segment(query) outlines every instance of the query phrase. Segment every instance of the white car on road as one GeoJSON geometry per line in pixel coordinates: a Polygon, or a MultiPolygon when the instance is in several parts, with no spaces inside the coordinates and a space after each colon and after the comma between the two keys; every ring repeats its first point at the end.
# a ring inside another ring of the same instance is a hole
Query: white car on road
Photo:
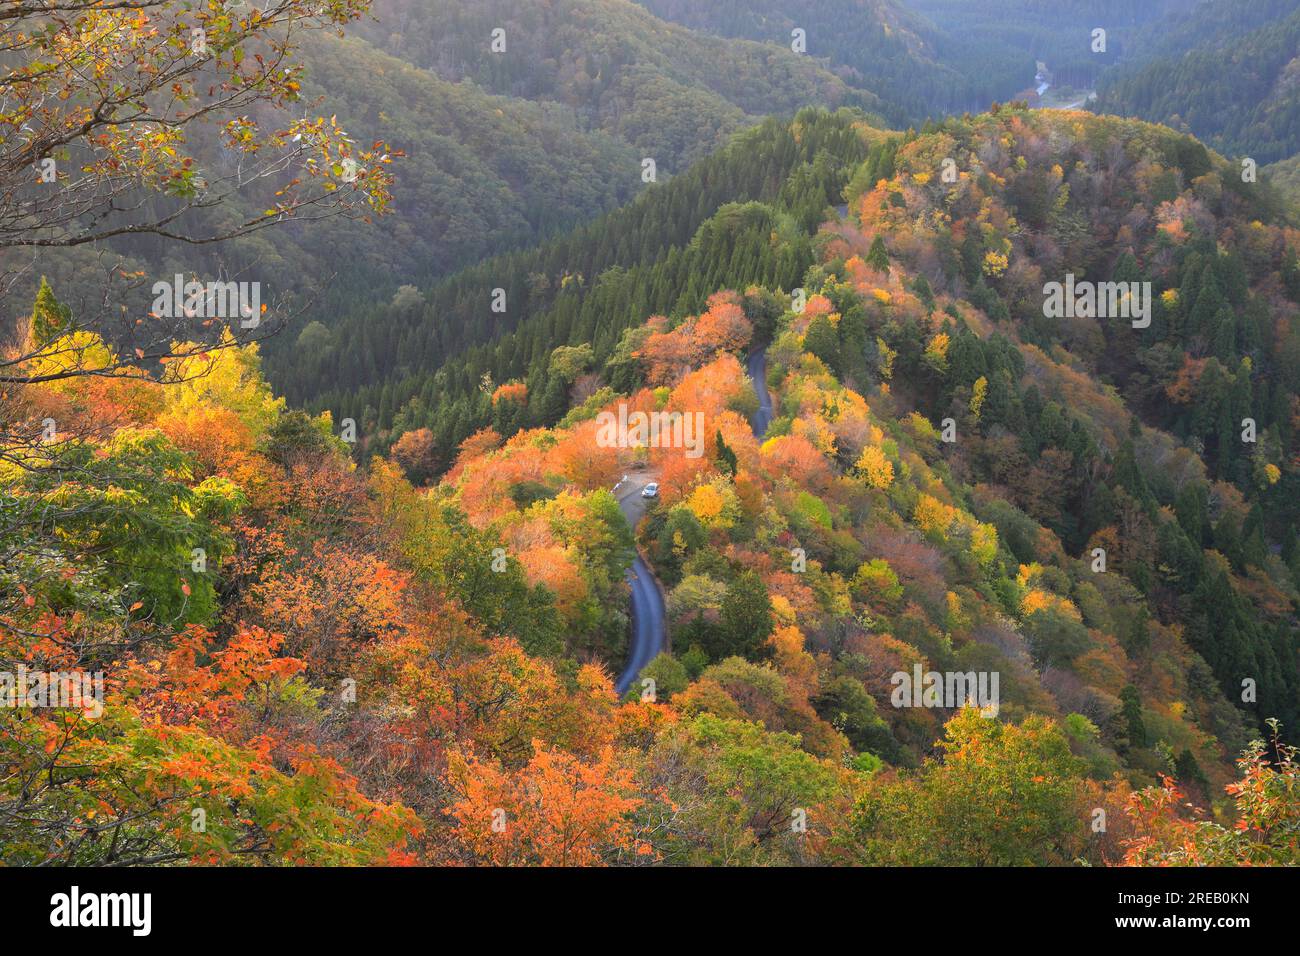
{"type": "Polygon", "coordinates": [[[649,482],[643,489],[641,494],[643,498],[655,498],[658,494],[659,487],[657,482],[649,482]]]}

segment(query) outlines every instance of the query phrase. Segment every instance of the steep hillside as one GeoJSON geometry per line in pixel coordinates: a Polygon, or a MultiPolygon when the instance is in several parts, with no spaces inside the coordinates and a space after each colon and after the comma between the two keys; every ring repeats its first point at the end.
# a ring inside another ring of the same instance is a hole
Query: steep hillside
{"type": "Polygon", "coordinates": [[[704,4],[678,0],[637,0],[647,9],[664,19],[722,36],[741,37],[789,48],[794,30],[803,30],[809,56],[827,59],[831,68],[851,84],[876,92],[882,98],[882,115],[892,124],[904,125],[948,110],[973,108],[1019,89],[1013,82],[1024,84],[1023,63],[1004,66],[1003,82],[985,75],[978,85],[962,74],[959,66],[940,57],[935,45],[949,41],[949,37],[893,0],[825,0],[801,5],[797,12],[774,0],[741,0],[704,4]]]}
{"type": "Polygon", "coordinates": [[[358,34],[385,51],[453,82],[469,81],[493,93],[565,106],[583,128],[604,130],[635,147],[641,157],[654,157],[663,172],[675,172],[717,150],[733,132],[763,116],[790,114],[807,105],[853,105],[872,111],[882,104],[872,92],[851,88],[815,60],[778,47],[699,34],[651,15],[630,0],[565,0],[544,4],[521,4],[507,0],[383,0],[375,5],[376,23],[358,25],[358,34]],[[494,30],[500,30],[504,50],[489,53],[494,30]]]}
{"type": "MultiPolygon", "coordinates": [[[[863,236],[846,233],[830,248],[846,258],[839,274],[861,287],[879,285],[895,310],[915,294],[931,325],[900,316],[881,342],[914,369],[892,390],[934,420],[951,415],[976,432],[948,449],[952,471],[1051,528],[1068,556],[1105,548],[1111,573],[1119,568],[1153,604],[1153,619],[1176,627],[1210,666],[1229,699],[1241,700],[1243,683],[1271,687],[1269,711],[1294,715],[1297,683],[1293,613],[1296,525],[1287,501],[1295,479],[1296,307],[1300,283],[1291,230],[1262,224],[1277,214],[1226,164],[1195,143],[1154,127],[1069,114],[1014,113],[945,127],[898,150],[898,176],[859,199],[863,236]],[[1152,283],[1150,326],[1139,331],[1127,320],[1053,317],[1045,303],[1046,283],[1069,277],[1152,283]],[[873,261],[899,262],[902,286],[881,284],[873,261]],[[999,358],[998,334],[1015,336],[1020,357],[999,358]],[[947,185],[933,172],[950,156],[962,174],[947,185]],[[944,293],[975,305],[974,319],[960,307],[940,309],[944,293]]],[[[1022,560],[1044,556],[1027,538],[1022,560]]]]}
{"type": "MultiPolygon", "coordinates": [[[[886,162],[895,172],[853,198],[861,229],[833,226],[822,239],[828,260],[802,280],[814,297],[811,314],[789,320],[799,339],[776,338],[775,368],[803,367],[793,343],[925,435],[945,417],[959,424],[961,440],[934,445],[951,490],[926,507],[967,508],[997,529],[1022,564],[1022,590],[1046,573],[1043,603],[1078,621],[1076,603],[1105,581],[1127,578],[1142,612],[1110,632],[1129,659],[1144,656],[1159,626],[1181,635],[1235,700],[1243,680],[1253,680],[1269,713],[1294,720],[1297,684],[1293,622],[1296,517],[1287,497],[1296,478],[1294,425],[1297,271],[1289,231],[1257,221],[1274,217],[1264,193],[1255,194],[1197,142],[1154,127],[1075,114],[1051,115],[1006,111],[971,123],[956,122],[897,147],[886,162]],[[1153,283],[1149,328],[1139,331],[1124,322],[1054,318],[1044,306],[1045,282],[1094,279],[1153,283]],[[1100,547],[1108,553],[1110,578],[1074,575],[1072,561],[1100,547]],[[952,185],[942,182],[943,160],[951,158],[961,173],[952,185]],[[1244,443],[1237,434],[1249,417],[1253,436],[1244,443]]],[[[663,332],[627,331],[618,349],[593,351],[561,379],[594,415],[600,378],[577,375],[608,351],[603,380],[620,392],[644,375],[647,385],[674,384],[640,365],[663,332]]],[[[492,421],[505,436],[525,422],[551,423],[564,404],[529,382],[506,400],[491,395],[492,421]]],[[[838,449],[827,410],[841,400],[816,399],[818,413],[798,427],[778,417],[773,433],[806,436],[834,468],[857,463],[864,448],[838,449]]],[[[1040,669],[1069,670],[1090,643],[1082,630],[1054,624],[1034,657],[1040,669]]],[[[838,539],[831,506],[823,546],[807,549],[849,576],[863,556],[838,539]]],[[[1234,741],[1231,710],[1199,717],[1234,741]]],[[[876,464],[884,472],[905,465],[888,454],[876,464]]],[[[857,511],[844,533],[863,534],[857,511]]],[[[905,510],[918,504],[914,494],[894,503],[905,510]]],[[[672,504],[675,484],[665,479],[665,504],[672,504]]],[[[868,183],[885,160],[873,155],[868,183]]],[[[1188,657],[1182,682],[1200,665],[1188,657]]]]}
{"type": "MultiPolygon", "coordinates": [[[[1294,864],[1297,761],[1282,739],[1252,743],[1270,717],[1297,724],[1300,237],[1229,163],[1186,135],[1134,120],[1004,108],[917,134],[883,134],[849,113],[809,112],[744,133],[731,149],[575,236],[507,258],[536,303],[426,379],[383,436],[359,420],[360,466],[341,416],[295,412],[263,380],[256,346],[179,344],[165,371],[127,366],[44,286],[24,330],[35,355],[16,364],[2,396],[14,436],[0,462],[6,521],[0,532],[0,658],[35,669],[102,673],[102,709],[0,709],[0,859],[5,863],[909,865],[1294,864]],[[611,679],[627,658],[627,568],[637,548],[665,590],[670,645],[620,699],[611,679]],[[1049,306],[1051,283],[1136,282],[1102,301],[1132,314],[1063,317],[1049,306]],[[633,529],[615,493],[631,470],[659,484],[633,529]],[[750,195],[716,209],[721,174],[750,195]],[[765,384],[774,415],[757,437],[752,422],[765,384]],[[745,357],[764,356],[767,383],[750,381],[745,357]],[[668,424],[652,440],[634,421],[668,424]]],[[[418,302],[408,293],[384,348],[407,349],[418,302]]],[[[447,286],[479,297],[490,269],[447,286]]]]}
{"type": "Polygon", "coordinates": [[[611,355],[623,330],[653,311],[698,308],[709,293],[730,285],[759,281],[791,285],[813,260],[809,238],[844,188],[846,172],[866,154],[868,141],[882,137],[857,115],[809,113],[790,123],[771,121],[738,136],[732,145],[668,183],[651,187],[635,202],[572,234],[532,250],[494,259],[435,284],[423,293],[325,320],[274,363],[275,379],[295,398],[364,422],[368,447],[385,447],[388,430],[430,426],[437,437],[438,457],[445,468],[460,441],[494,417],[482,382],[526,377],[536,397],[549,396],[545,413],[552,422],[564,414],[564,381],[551,382],[548,359],[557,342],[590,343],[601,363],[611,355]],[[493,312],[494,289],[504,289],[503,311],[493,312]]]}
{"type": "MultiPolygon", "coordinates": [[[[1213,147],[1231,155],[1250,156],[1261,165],[1289,157],[1300,150],[1300,12],[1290,3],[1280,18],[1244,35],[1215,28],[1215,13],[1236,18],[1239,4],[1206,8],[1205,27],[1194,34],[1201,39],[1197,47],[1155,60],[1137,69],[1123,70],[1107,76],[1101,85],[1095,108],[1102,112],[1141,117],[1192,132],[1213,147]]],[[[1257,22],[1260,11],[1250,10],[1248,22],[1257,22]]]]}
{"type": "MultiPolygon", "coordinates": [[[[1192,37],[1191,43],[1204,42],[1205,27],[1220,28],[1218,7],[1196,19],[1196,32],[1187,27],[1197,0],[1170,0],[1133,5],[1123,0],[1063,2],[1032,0],[817,0],[793,8],[776,0],[733,0],[704,4],[680,0],[638,0],[648,11],[695,29],[787,46],[793,29],[804,30],[810,55],[824,58],[848,83],[864,86],[881,97],[884,118],[899,128],[945,114],[982,110],[1034,87],[1037,62],[1045,62],[1054,85],[1087,89],[1119,62],[1142,63],[1156,52],[1183,52],[1177,46],[1180,38],[1192,37]],[[1106,29],[1106,50],[1094,52],[1092,31],[1106,29]]],[[[1243,23],[1259,25],[1278,13],[1253,9],[1219,32],[1240,31],[1243,23]]],[[[1282,0],[1272,0],[1261,7],[1276,7],[1282,0]]]]}

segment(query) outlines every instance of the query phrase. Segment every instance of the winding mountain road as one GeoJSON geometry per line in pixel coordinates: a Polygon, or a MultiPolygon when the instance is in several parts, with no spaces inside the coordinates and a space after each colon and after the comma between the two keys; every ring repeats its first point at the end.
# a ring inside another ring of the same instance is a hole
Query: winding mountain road
{"type": "Polygon", "coordinates": [[[766,383],[766,348],[754,350],[748,357],[746,364],[748,375],[754,383],[759,402],[759,408],[751,421],[751,426],[756,437],[761,438],[765,433],[773,417],[773,406],[770,393],[766,383]]]}
{"type": "MultiPolygon", "coordinates": [[[[666,608],[658,583],[646,562],[639,553],[625,575],[631,589],[632,636],[628,661],[615,686],[617,694],[621,697],[627,692],[643,668],[667,647],[666,608]]],[[[766,349],[758,349],[748,356],[746,365],[759,399],[759,408],[750,423],[756,437],[762,437],[773,418],[773,406],[770,393],[766,385],[766,349]]],[[[615,488],[621,510],[634,530],[646,511],[647,499],[642,497],[642,489],[657,476],[648,472],[628,474],[615,488]]]]}
{"type": "MultiPolygon", "coordinates": [[[[616,682],[616,692],[621,697],[626,692],[643,668],[666,648],[666,609],[659,587],[647,563],[638,553],[626,576],[631,588],[632,618],[632,636],[629,659],[625,669],[616,682]]],[[[649,473],[627,475],[618,485],[618,500],[624,515],[634,530],[646,511],[647,500],[641,494],[643,489],[654,477],[649,473]]]]}

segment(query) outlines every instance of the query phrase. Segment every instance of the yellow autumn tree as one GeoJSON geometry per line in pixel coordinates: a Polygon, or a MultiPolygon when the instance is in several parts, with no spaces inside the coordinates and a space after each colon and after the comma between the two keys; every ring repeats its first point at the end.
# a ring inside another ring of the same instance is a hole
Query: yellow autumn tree
{"type": "Polygon", "coordinates": [[[935,334],[926,345],[924,356],[924,361],[941,373],[947,369],[947,353],[951,338],[945,333],[941,332],[935,334]]]}
{"type": "Polygon", "coordinates": [[[728,528],[733,525],[738,513],[738,503],[733,489],[720,478],[713,481],[698,485],[692,491],[684,503],[704,527],[709,528],[713,527],[728,528]]]}
{"type": "Polygon", "coordinates": [[[227,329],[222,335],[219,348],[208,350],[193,344],[173,343],[173,351],[182,357],[169,361],[166,381],[172,385],[166,391],[171,414],[182,415],[196,406],[220,407],[234,412],[256,437],[263,435],[285,408],[285,400],[275,396],[262,375],[259,349],[256,342],[241,346],[227,329]]]}
{"type": "Polygon", "coordinates": [[[971,552],[981,566],[986,567],[991,564],[997,555],[998,543],[997,529],[992,525],[980,522],[976,522],[971,530],[971,552]]]}
{"type": "Polygon", "coordinates": [[[884,382],[891,381],[893,373],[893,364],[897,356],[897,351],[893,349],[878,336],[876,342],[879,359],[879,374],[884,382]]]}
{"type": "Polygon", "coordinates": [[[913,515],[913,520],[924,533],[931,536],[944,536],[956,517],[956,509],[923,492],[919,497],[913,515]]]}
{"type": "Polygon", "coordinates": [[[856,466],[866,482],[871,487],[883,490],[889,488],[894,478],[894,467],[881,448],[875,445],[868,445],[863,449],[856,466]]]}
{"type": "Polygon", "coordinates": [[[982,407],[987,395],[988,381],[985,376],[980,376],[973,384],[972,391],[972,395],[969,406],[972,418],[975,422],[979,422],[982,411],[982,407]]]}

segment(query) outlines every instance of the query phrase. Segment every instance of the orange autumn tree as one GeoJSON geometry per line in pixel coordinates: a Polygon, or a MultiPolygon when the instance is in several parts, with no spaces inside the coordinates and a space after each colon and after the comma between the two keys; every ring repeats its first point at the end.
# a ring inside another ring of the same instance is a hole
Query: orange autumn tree
{"type": "MultiPolygon", "coordinates": [[[[690,414],[696,412],[704,412],[707,425],[733,403],[744,401],[753,394],[743,367],[734,355],[726,353],[690,372],[681,378],[670,394],[667,406],[669,410],[690,414]]],[[[706,434],[712,439],[712,432],[706,427],[706,434]]]]}
{"type": "Polygon", "coordinates": [[[606,447],[597,439],[601,428],[594,419],[580,424],[567,432],[560,433],[556,442],[546,456],[546,466],[582,490],[612,487],[621,478],[620,451],[617,447],[606,447]]]}
{"type": "Polygon", "coordinates": [[[355,778],[309,743],[293,741],[261,724],[259,715],[292,707],[303,662],[279,656],[280,636],[244,628],[221,650],[204,628],[190,627],[166,657],[131,662],[120,680],[111,678],[100,713],[53,709],[29,711],[6,723],[3,752],[8,770],[0,794],[0,822],[39,819],[39,832],[6,825],[6,859],[28,864],[114,865],[279,862],[325,865],[354,865],[410,862],[404,845],[420,828],[411,812],[364,797],[355,778]]]}
{"type": "Polygon", "coordinates": [[[831,469],[825,458],[809,440],[803,436],[788,435],[770,439],[761,446],[763,468],[771,478],[778,481],[791,481],[814,490],[822,489],[828,486],[831,480],[831,469]]]}
{"type": "Polygon", "coordinates": [[[754,329],[745,315],[737,294],[729,291],[723,291],[709,297],[706,311],[698,317],[692,330],[697,349],[703,357],[721,351],[737,352],[747,347],[754,329]]]}
{"type": "Polygon", "coordinates": [[[247,548],[255,557],[241,556],[241,564],[256,559],[260,566],[245,590],[239,608],[245,618],[285,635],[290,653],[304,658],[315,674],[339,677],[364,646],[403,626],[404,596],[409,577],[380,558],[344,543],[334,545],[318,540],[297,550],[279,537],[269,543],[266,535],[246,535],[247,548]]]}
{"type": "Polygon", "coordinates": [[[496,387],[491,397],[493,405],[503,400],[522,402],[526,400],[528,393],[528,388],[526,383],[518,381],[504,383],[496,387]]]}
{"type": "Polygon", "coordinates": [[[393,446],[392,451],[393,458],[400,464],[412,482],[418,484],[428,478],[434,471],[437,465],[435,440],[431,431],[426,427],[405,432],[393,446]]]}
{"type": "Polygon", "coordinates": [[[753,333],[753,327],[745,315],[736,293],[724,290],[709,297],[706,311],[697,317],[690,317],[669,332],[657,331],[667,320],[652,320],[654,330],[636,354],[645,365],[647,382],[654,385],[673,384],[690,370],[715,358],[721,353],[738,352],[747,346],[753,333]]]}
{"type": "Polygon", "coordinates": [[[652,849],[638,838],[630,815],[643,801],[633,795],[635,789],[632,770],[618,766],[613,749],[607,746],[594,760],[586,761],[534,741],[534,756],[524,768],[513,772],[468,753],[452,753],[448,775],[459,797],[447,812],[455,819],[461,856],[468,860],[496,865],[589,866],[607,863],[625,853],[650,854],[652,849]]]}

